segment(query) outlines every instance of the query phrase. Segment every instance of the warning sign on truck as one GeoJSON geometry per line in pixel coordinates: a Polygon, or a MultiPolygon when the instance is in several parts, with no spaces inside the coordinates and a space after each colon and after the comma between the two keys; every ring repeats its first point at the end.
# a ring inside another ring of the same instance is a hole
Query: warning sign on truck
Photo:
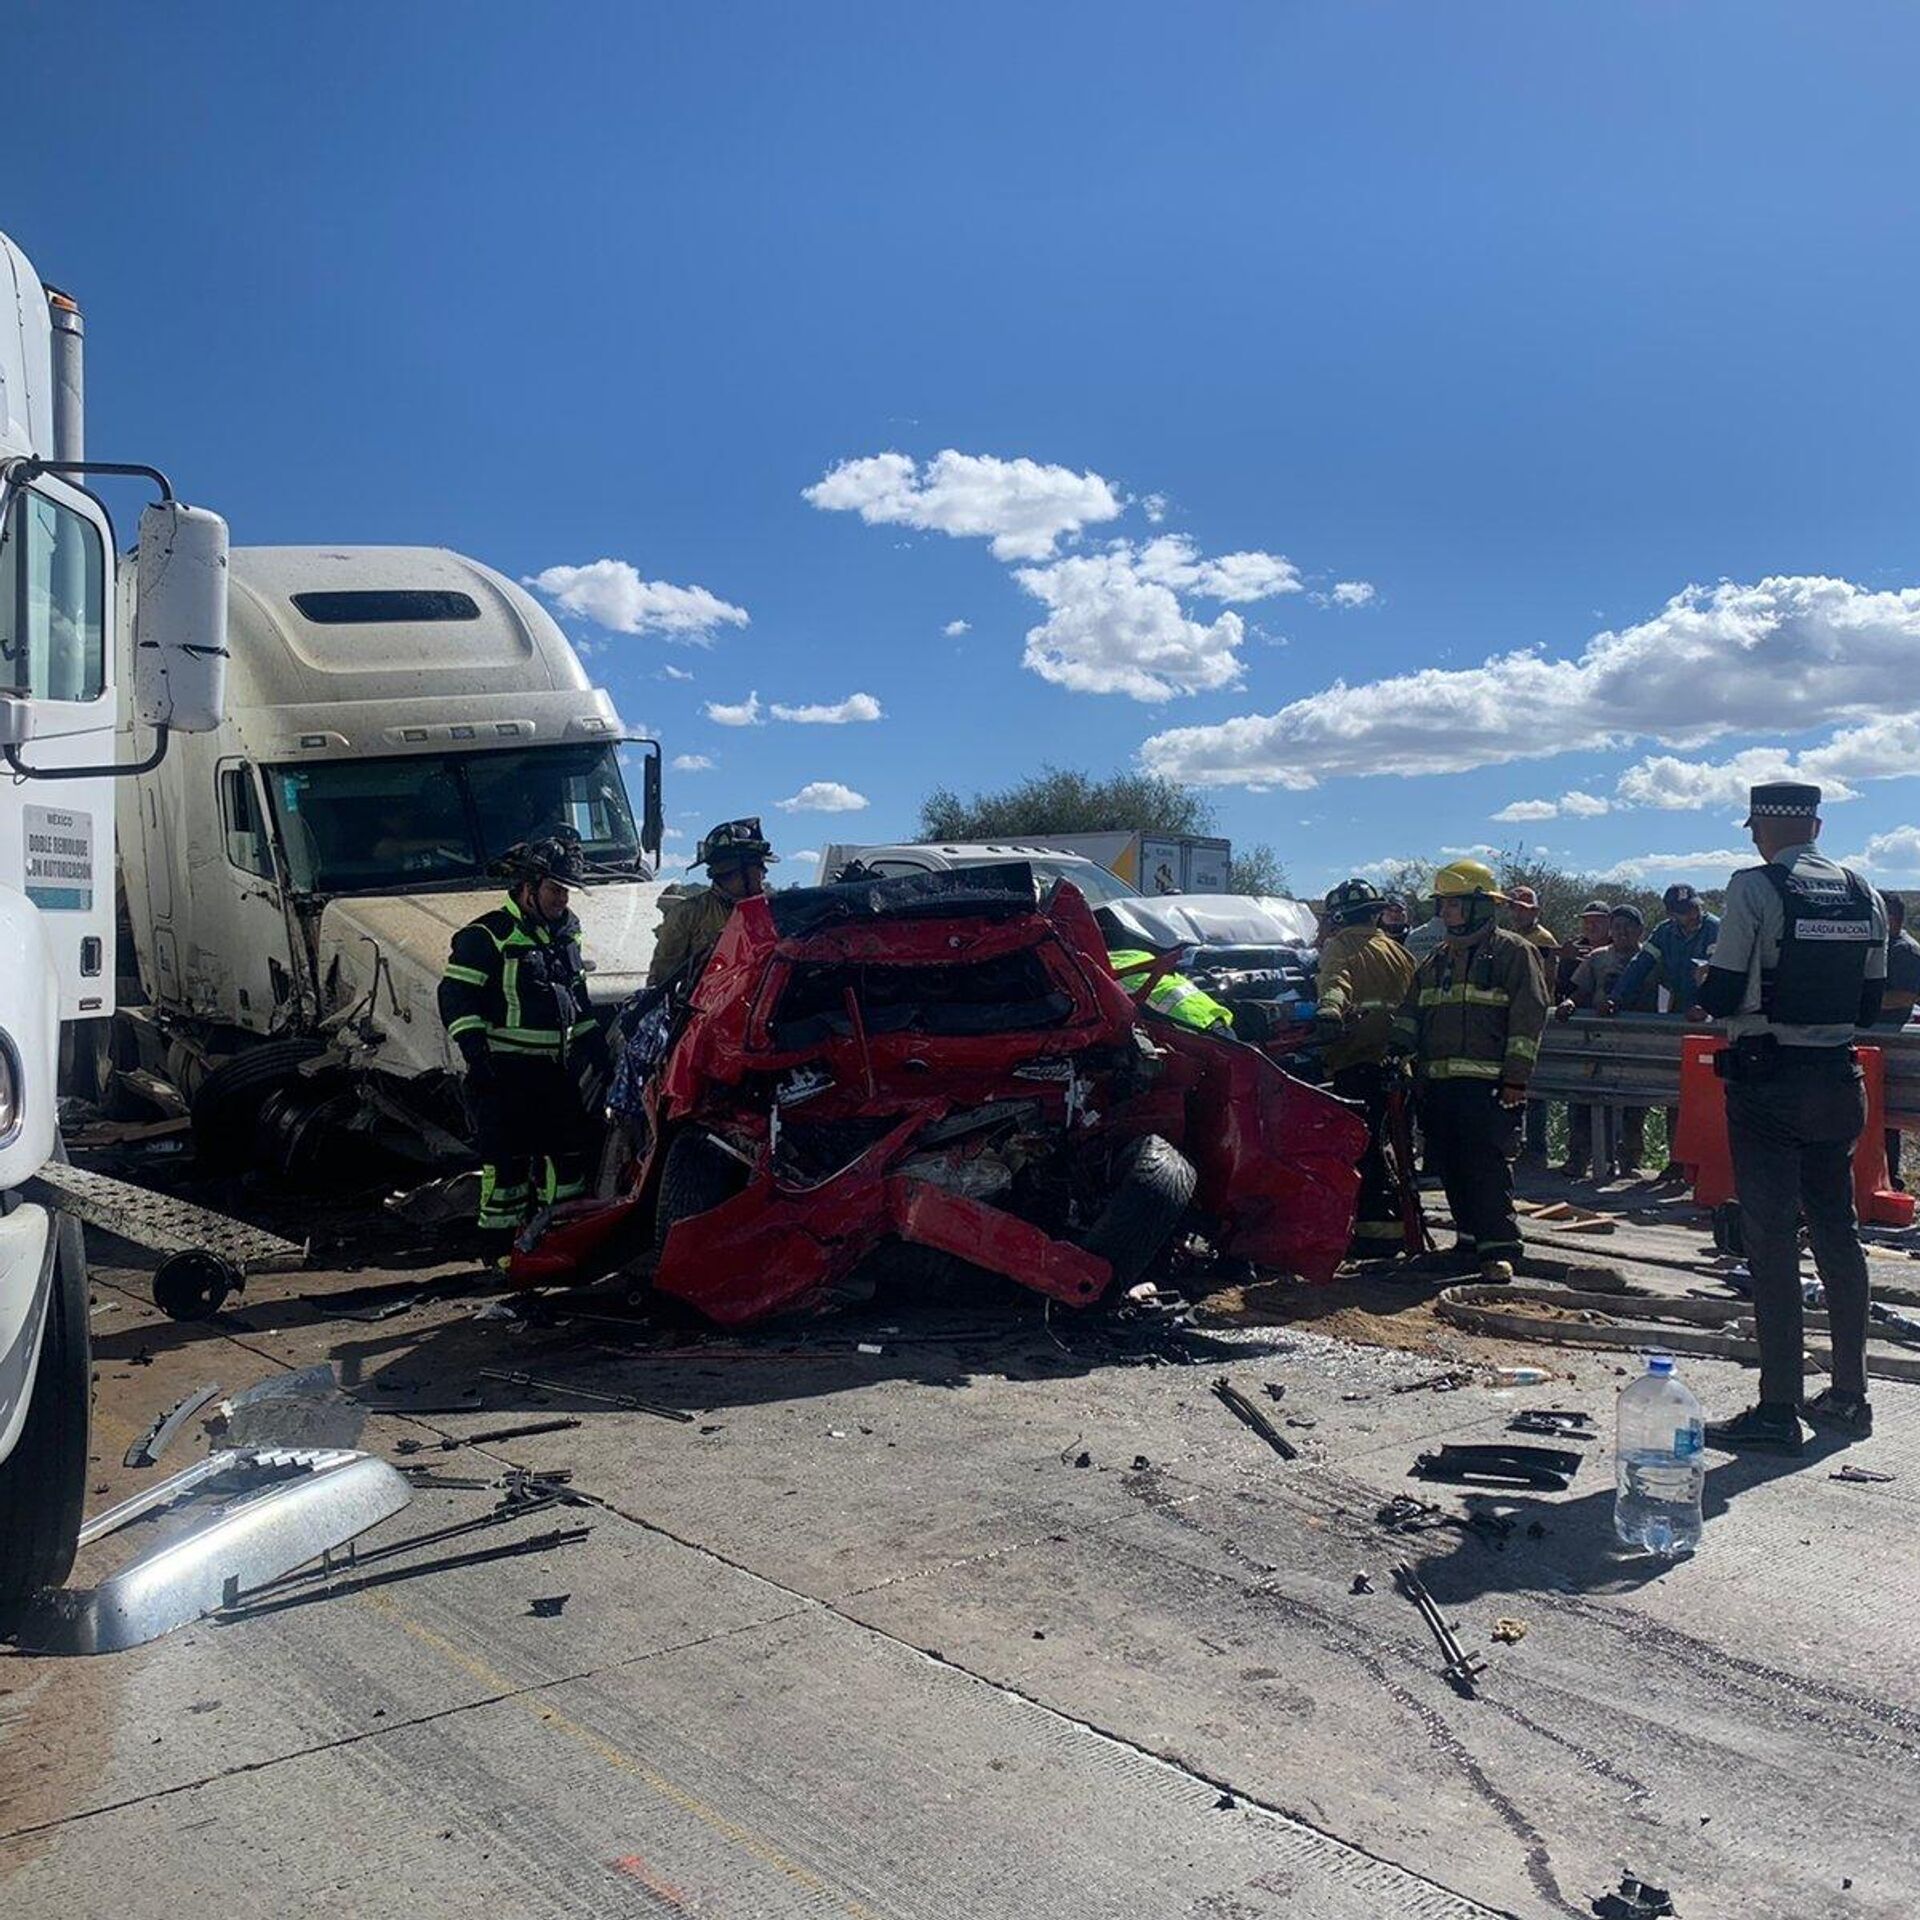
{"type": "Polygon", "coordinates": [[[24,882],[28,898],[42,909],[90,911],[93,904],[93,827],[90,813],[28,805],[24,810],[24,882]]]}

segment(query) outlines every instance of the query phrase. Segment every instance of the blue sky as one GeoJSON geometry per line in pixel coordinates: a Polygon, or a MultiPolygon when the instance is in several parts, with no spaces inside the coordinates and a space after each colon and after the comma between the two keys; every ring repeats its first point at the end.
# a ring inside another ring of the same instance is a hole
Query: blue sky
{"type": "Polygon", "coordinates": [[[9,14],[10,68],[32,75],[34,139],[9,143],[0,224],[89,311],[91,450],[160,462],[249,542],[443,542],[549,587],[626,716],[712,768],[669,775],[675,826],[761,809],[787,850],[905,834],[929,785],[1000,785],[1050,760],[1105,772],[1137,761],[1208,783],[1235,840],[1272,842],[1302,889],[1379,860],[1522,842],[1585,866],[1718,879],[1746,777],[1792,764],[1859,796],[1830,808],[1827,842],[1892,884],[1920,879],[1920,505],[1915,493],[1919,16],[1899,5],[1295,5],[645,6],[121,6],[41,0],[9,14]],[[758,695],[758,725],[712,720],[758,695]]]}

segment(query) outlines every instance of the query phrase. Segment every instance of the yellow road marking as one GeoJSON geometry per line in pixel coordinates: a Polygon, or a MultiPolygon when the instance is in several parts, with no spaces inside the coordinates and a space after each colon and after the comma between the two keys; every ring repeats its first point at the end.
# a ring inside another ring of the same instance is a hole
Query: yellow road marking
{"type": "Polygon", "coordinates": [[[648,1763],[628,1753],[570,1717],[541,1695],[518,1690],[515,1683],[483,1660],[402,1611],[389,1596],[375,1592],[361,1597],[415,1640],[435,1651],[508,1703],[529,1712],[538,1722],[600,1758],[606,1765],[631,1776],[753,1858],[811,1892],[828,1897],[856,1920],[881,1920],[873,1910],[839,1892],[809,1868],[784,1856],[770,1841],[712,1807],[648,1763]]]}

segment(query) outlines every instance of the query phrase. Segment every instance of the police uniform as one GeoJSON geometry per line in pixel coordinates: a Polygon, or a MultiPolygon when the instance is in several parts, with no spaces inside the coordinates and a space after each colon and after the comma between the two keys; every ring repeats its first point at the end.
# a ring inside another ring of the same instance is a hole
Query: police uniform
{"type": "MultiPolygon", "coordinates": [[[[1717,1062],[1724,1076],[1729,1138],[1761,1351],[1759,1409],[1708,1431],[1717,1444],[1800,1447],[1796,1410],[1804,1387],[1803,1302],[1797,1228],[1804,1212],[1817,1271],[1825,1288],[1833,1348],[1832,1393],[1864,1411],[1868,1278],[1853,1202],[1853,1153],[1866,1119],[1862,1077],[1853,1049],[1854,1032],[1876,1017],[1886,972],[1887,921],[1883,902],[1865,879],[1821,855],[1811,838],[1733,876],[1700,1005],[1724,1022],[1730,1045],[1717,1062]]],[[[1776,782],[1752,789],[1750,821],[1814,819],[1822,797],[1817,787],[1776,782]]]]}
{"type": "Polygon", "coordinates": [[[478,1224],[484,1231],[513,1231],[535,1208],[583,1193],[595,1133],[576,1079],[577,1069],[604,1057],[604,1043],[590,1005],[576,917],[549,924],[509,895],[501,905],[458,930],[438,991],[439,1011],[447,1032],[467,1063],[467,1087],[482,1164],[478,1224]]]}
{"type": "Polygon", "coordinates": [[[1320,1020],[1340,1029],[1321,1051],[1335,1094],[1360,1106],[1368,1124],[1368,1144],[1360,1164],[1361,1183],[1351,1250],[1355,1258],[1378,1258],[1399,1250],[1405,1237],[1398,1192],[1382,1148],[1390,1083],[1385,1061],[1395,1018],[1417,969],[1404,947],[1371,922],[1342,928],[1322,947],[1316,989],[1320,1020]]]}

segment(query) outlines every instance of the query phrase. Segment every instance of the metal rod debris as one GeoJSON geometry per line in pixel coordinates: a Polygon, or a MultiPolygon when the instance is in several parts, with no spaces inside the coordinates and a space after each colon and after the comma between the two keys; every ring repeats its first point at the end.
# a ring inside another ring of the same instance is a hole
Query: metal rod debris
{"type": "Polygon", "coordinates": [[[1392,1568],[1393,1575],[1402,1592],[1413,1602],[1432,1633],[1443,1655],[1445,1673],[1451,1684],[1466,1698],[1475,1697],[1475,1677],[1485,1669],[1486,1663],[1467,1653],[1442,1615],[1430,1592],[1407,1563],[1396,1563],[1392,1568]]]}
{"type": "Polygon", "coordinates": [[[1245,1424],[1260,1436],[1283,1460],[1292,1461],[1298,1459],[1298,1450],[1251,1400],[1237,1390],[1224,1375],[1214,1381],[1212,1389],[1215,1396],[1245,1424]]]}
{"type": "Polygon", "coordinates": [[[692,1424],[695,1417],[692,1413],[643,1400],[636,1396],[595,1390],[572,1383],[544,1379],[522,1372],[482,1369],[479,1378],[534,1391],[572,1395],[627,1409],[639,1411],[682,1424],[692,1424]]]}

